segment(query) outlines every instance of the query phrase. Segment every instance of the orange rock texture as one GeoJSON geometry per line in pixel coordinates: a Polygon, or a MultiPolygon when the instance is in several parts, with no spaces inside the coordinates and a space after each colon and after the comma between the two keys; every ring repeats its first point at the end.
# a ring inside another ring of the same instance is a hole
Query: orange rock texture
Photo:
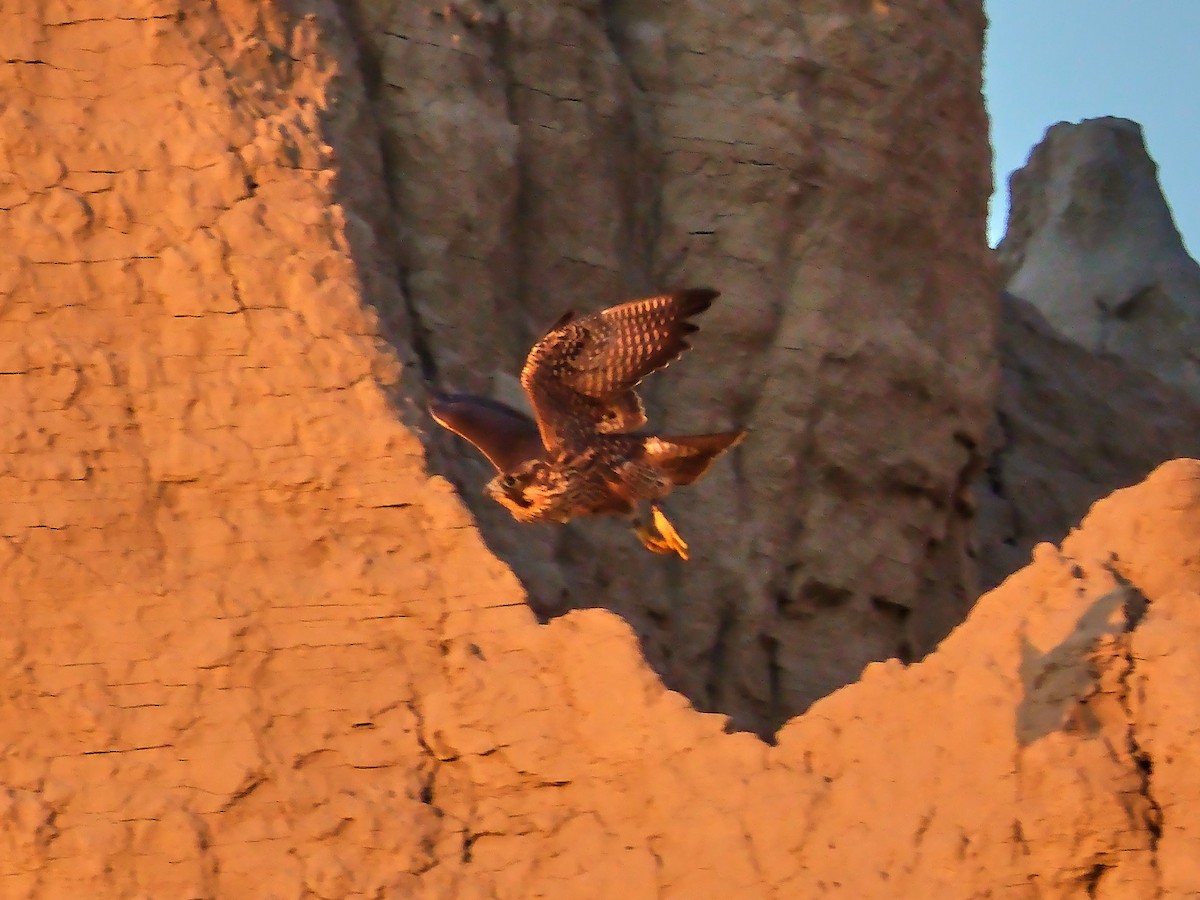
{"type": "Polygon", "coordinates": [[[377,203],[388,153],[363,100],[376,86],[354,75],[366,13],[347,4],[58,3],[5,5],[0,23],[0,409],[0,897],[86,897],[1157,897],[1200,891],[1194,810],[1200,790],[1189,755],[1200,725],[1195,647],[1200,634],[1200,463],[1178,461],[1096,508],[1080,531],[998,589],[922,664],[883,663],[781,729],[776,746],[727,729],[725,716],[697,713],[647,666],[631,627],[607,611],[574,612],[539,626],[512,571],[489,553],[451,484],[428,474],[418,432],[420,383],[382,338],[416,334],[415,310],[391,261],[390,225],[377,203]]]}

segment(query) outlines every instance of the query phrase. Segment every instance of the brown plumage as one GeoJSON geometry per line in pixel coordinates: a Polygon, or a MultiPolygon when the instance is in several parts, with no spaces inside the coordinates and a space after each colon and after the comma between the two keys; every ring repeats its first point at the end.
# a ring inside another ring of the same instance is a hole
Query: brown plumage
{"type": "Polygon", "coordinates": [[[438,396],[429,406],[435,421],[473,443],[498,470],[484,491],[523,522],[564,522],[577,517],[602,514],[632,514],[639,539],[653,552],[687,555],[687,547],[655,504],[676,486],[690,484],[702,476],[717,456],[741,440],[745,432],[737,431],[705,435],[661,436],[636,432],[647,420],[635,388],[646,376],[663,368],[689,348],[687,337],[699,329],[687,319],[708,309],[719,292],[701,287],[625,303],[578,319],[567,313],[530,350],[520,377],[535,413],[536,420],[495,401],[463,394],[438,396]],[[649,503],[652,522],[640,518],[640,506],[649,503]]]}

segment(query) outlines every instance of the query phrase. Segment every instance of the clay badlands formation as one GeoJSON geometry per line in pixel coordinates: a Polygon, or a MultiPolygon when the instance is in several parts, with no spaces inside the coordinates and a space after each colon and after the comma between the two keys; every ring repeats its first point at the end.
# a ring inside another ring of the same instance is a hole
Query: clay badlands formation
{"type": "MultiPolygon", "coordinates": [[[[1021,364],[999,353],[999,275],[983,242],[989,176],[986,122],[978,89],[984,19],[978,1],[721,5],[160,2],[9,4],[0,12],[0,897],[1184,897],[1200,890],[1200,780],[1189,760],[1200,727],[1200,463],[1178,460],[1101,503],[1060,547],[1036,547],[1032,563],[975,603],[979,558],[987,575],[1026,561],[1024,548],[1086,492],[1082,487],[1042,518],[1028,514],[1027,472],[1071,468],[1071,442],[1051,428],[1060,393],[1032,402],[1006,373],[1005,391],[1024,415],[997,463],[993,435],[999,366],[1035,373],[1061,337],[1039,319],[1036,355],[1021,364]],[[697,398],[662,428],[705,429],[744,424],[753,430],[731,461],[673,507],[694,561],[666,563],[595,522],[558,530],[515,529],[476,498],[483,470],[433,434],[422,411],[427,384],[512,398],[518,356],[566,304],[593,306],[669,283],[717,283],[730,299],[705,322],[703,360],[662,375],[647,399],[697,398]],[[975,550],[980,516],[1021,560],[990,560],[975,550]]],[[[1150,448],[1100,476],[1137,481],[1150,448]]],[[[1102,365],[1135,365],[1137,341],[1102,365]]],[[[1120,421],[1123,441],[1139,441],[1136,422],[1120,421]]]]}

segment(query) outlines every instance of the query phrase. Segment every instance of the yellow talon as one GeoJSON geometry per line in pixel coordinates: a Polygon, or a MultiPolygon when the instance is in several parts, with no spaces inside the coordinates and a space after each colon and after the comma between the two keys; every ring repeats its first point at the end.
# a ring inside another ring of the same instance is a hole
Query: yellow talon
{"type": "Polygon", "coordinates": [[[657,554],[664,554],[672,552],[661,540],[658,535],[651,526],[637,521],[634,526],[635,533],[639,539],[648,550],[657,554]]]}
{"type": "Polygon", "coordinates": [[[677,554],[684,560],[688,560],[688,546],[670,522],[657,506],[653,506],[652,511],[655,527],[662,536],[669,549],[677,554]]]}
{"type": "Polygon", "coordinates": [[[658,507],[651,506],[653,523],[648,524],[638,523],[635,527],[635,532],[644,545],[652,552],[663,555],[676,554],[684,560],[688,559],[688,546],[658,507]]]}

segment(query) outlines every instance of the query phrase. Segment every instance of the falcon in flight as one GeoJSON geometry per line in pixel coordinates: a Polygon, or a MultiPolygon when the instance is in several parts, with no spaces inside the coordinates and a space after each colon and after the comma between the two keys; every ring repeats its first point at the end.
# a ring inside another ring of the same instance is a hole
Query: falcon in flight
{"type": "Polygon", "coordinates": [[[498,470],[485,488],[486,494],[508,509],[519,522],[564,522],[579,517],[604,514],[631,516],[638,539],[651,551],[688,558],[688,547],[657,505],[675,486],[691,484],[704,474],[716,457],[743,439],[743,430],[699,435],[657,435],[638,430],[647,423],[644,408],[635,388],[647,376],[663,368],[689,348],[686,338],[699,328],[688,320],[709,308],[719,292],[699,287],[627,302],[578,319],[569,311],[531,348],[520,378],[537,420],[496,401],[466,394],[440,395],[430,403],[430,413],[439,424],[474,444],[498,470]]]}

